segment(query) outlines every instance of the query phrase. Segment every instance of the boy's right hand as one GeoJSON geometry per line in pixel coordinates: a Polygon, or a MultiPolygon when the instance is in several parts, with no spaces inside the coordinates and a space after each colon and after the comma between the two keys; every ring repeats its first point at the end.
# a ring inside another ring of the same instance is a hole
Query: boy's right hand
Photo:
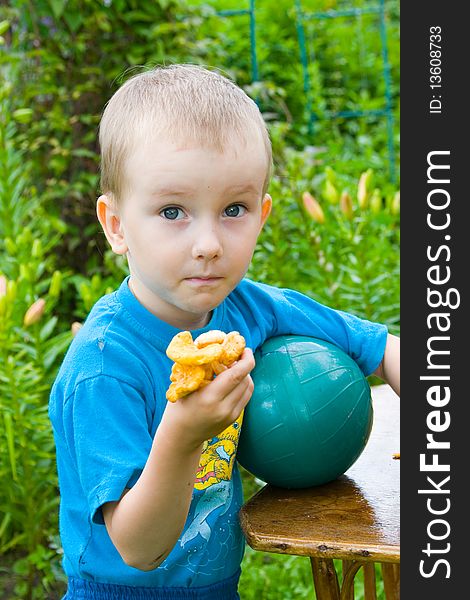
{"type": "Polygon", "coordinates": [[[168,403],[160,425],[166,429],[168,434],[175,435],[183,447],[193,450],[206,441],[220,433],[237,419],[251,397],[254,387],[250,373],[256,364],[251,349],[246,347],[240,359],[229,368],[221,373],[209,384],[174,403],[168,403]]]}

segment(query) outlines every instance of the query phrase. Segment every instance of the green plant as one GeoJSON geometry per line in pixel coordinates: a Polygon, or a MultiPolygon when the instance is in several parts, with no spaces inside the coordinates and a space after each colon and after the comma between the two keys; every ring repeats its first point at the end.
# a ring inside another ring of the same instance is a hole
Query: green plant
{"type": "MultiPolygon", "coordinates": [[[[315,153],[315,160],[351,177],[371,166],[376,170],[380,188],[387,182],[387,131],[384,119],[345,119],[337,121],[317,121],[313,137],[308,133],[305,109],[306,103],[292,0],[280,0],[275,16],[268,0],[258,0],[256,16],[259,81],[252,83],[248,15],[222,17],[215,13],[226,9],[240,9],[249,3],[232,0],[203,0],[195,4],[182,0],[164,0],[144,4],[129,0],[115,0],[111,2],[82,1],[14,0],[8,8],[0,7],[0,19],[8,19],[12,26],[4,35],[4,58],[21,63],[21,76],[15,84],[15,96],[23,99],[23,109],[31,111],[33,118],[18,131],[18,146],[26,149],[32,158],[38,189],[50,212],[66,222],[67,228],[62,237],[58,266],[83,274],[105,272],[103,258],[106,248],[95,218],[94,204],[98,193],[98,157],[97,128],[100,114],[106,102],[122,81],[146,65],[193,62],[214,66],[231,76],[258,101],[274,137],[282,130],[282,146],[292,146],[299,150],[310,147],[315,153]]],[[[335,19],[314,28],[315,53],[311,62],[317,104],[326,108],[374,108],[382,101],[383,81],[378,31],[366,18],[360,27],[354,20],[335,19]]],[[[387,4],[388,47],[392,69],[392,93],[395,110],[395,141],[398,142],[398,3],[391,0],[387,4]]],[[[304,10],[313,11],[340,7],[336,0],[303,0],[304,10]]],[[[274,146],[276,161],[280,165],[283,150],[277,142],[274,146]]],[[[357,0],[352,3],[359,6],[364,2],[357,0]]]]}
{"type": "Polygon", "coordinates": [[[56,528],[58,497],[53,438],[47,413],[47,401],[52,380],[61,356],[71,339],[71,331],[61,329],[55,310],[59,303],[63,274],[55,268],[53,253],[63,227],[57,219],[48,219],[34,186],[29,185],[30,166],[14,143],[17,129],[13,116],[24,117],[24,113],[15,111],[7,97],[0,100],[0,393],[0,478],[4,483],[0,488],[0,555],[13,552],[17,558],[12,567],[17,577],[16,593],[22,598],[41,598],[54,581],[53,565],[58,561],[57,551],[50,547],[56,528]]]}
{"type": "Polygon", "coordinates": [[[397,192],[390,188],[385,192],[376,187],[367,191],[367,202],[360,206],[357,197],[358,179],[338,175],[330,168],[322,172],[306,153],[290,152],[283,173],[274,175],[269,191],[273,197],[273,210],[262,234],[248,275],[255,279],[283,287],[294,288],[325,304],[350,312],[367,319],[387,324],[393,334],[399,332],[399,208],[397,192]],[[311,203],[305,202],[305,191],[315,201],[316,213],[311,203]]]}
{"type": "MultiPolygon", "coordinates": [[[[22,68],[15,83],[15,93],[34,116],[27,125],[18,131],[17,144],[32,157],[33,174],[43,201],[50,212],[67,223],[67,230],[61,240],[58,265],[84,274],[102,267],[101,255],[105,248],[95,216],[94,206],[99,188],[97,127],[100,115],[107,101],[125,79],[146,67],[177,62],[205,62],[207,49],[199,34],[201,11],[184,0],[165,0],[143,3],[132,0],[115,0],[111,2],[98,2],[94,0],[39,0],[33,3],[26,0],[14,0],[8,12],[11,26],[4,48],[7,60],[19,59],[22,68]]],[[[4,9],[0,7],[0,20],[4,9]]]]}
{"type": "MultiPolygon", "coordinates": [[[[338,171],[351,174],[371,166],[384,171],[384,180],[388,175],[387,123],[383,117],[323,119],[327,112],[366,110],[375,110],[385,107],[385,90],[380,32],[376,15],[367,15],[345,18],[304,20],[313,108],[319,119],[315,120],[312,133],[308,126],[307,98],[304,85],[297,26],[297,16],[293,0],[278,0],[275,15],[270,0],[256,0],[257,54],[260,81],[251,84],[249,21],[247,15],[232,17],[214,17],[201,23],[201,32],[206,36],[211,61],[227,70],[258,102],[269,124],[288,123],[289,127],[285,132],[285,142],[299,150],[311,145],[321,152],[321,160],[335,167],[338,171]]],[[[399,4],[395,0],[389,0],[386,4],[387,46],[391,71],[391,95],[394,117],[394,140],[397,148],[399,138],[399,4]]],[[[365,0],[352,0],[345,2],[334,0],[302,0],[301,5],[306,14],[353,7],[361,8],[368,4],[365,0]]],[[[246,7],[249,3],[230,0],[208,0],[215,10],[220,11],[246,7]]],[[[206,4],[207,0],[201,0],[199,4],[206,4]]]]}

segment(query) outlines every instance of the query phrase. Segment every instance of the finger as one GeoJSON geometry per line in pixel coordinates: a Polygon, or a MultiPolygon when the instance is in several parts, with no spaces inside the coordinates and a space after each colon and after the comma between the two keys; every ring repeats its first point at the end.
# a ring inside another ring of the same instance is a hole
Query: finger
{"type": "Polygon", "coordinates": [[[221,421],[228,424],[232,423],[237,419],[252,395],[253,387],[251,380],[248,375],[247,378],[234,390],[217,402],[213,404],[212,414],[219,415],[221,421]]]}
{"type": "Polygon", "coordinates": [[[245,393],[250,389],[252,393],[253,383],[251,378],[248,374],[237,386],[222,398],[224,404],[229,405],[234,405],[238,404],[245,393]]]}
{"type": "Polygon", "coordinates": [[[251,349],[252,348],[246,347],[243,352],[240,358],[235,364],[239,364],[241,363],[245,365],[249,373],[255,366],[255,361],[253,353],[251,349]]]}
{"type": "Polygon", "coordinates": [[[242,359],[221,373],[206,387],[207,393],[215,394],[219,397],[225,397],[231,392],[245,379],[252,369],[254,365],[254,359],[250,350],[249,353],[242,359]]]}
{"type": "Polygon", "coordinates": [[[230,375],[234,380],[237,379],[240,381],[254,369],[255,362],[252,350],[249,348],[245,348],[245,349],[239,360],[233,363],[227,370],[223,372],[224,378],[230,379],[230,375]]]}
{"type": "Polygon", "coordinates": [[[254,387],[253,385],[249,385],[245,390],[240,400],[236,405],[232,413],[232,417],[234,421],[238,418],[250,400],[252,396],[254,387]]]}

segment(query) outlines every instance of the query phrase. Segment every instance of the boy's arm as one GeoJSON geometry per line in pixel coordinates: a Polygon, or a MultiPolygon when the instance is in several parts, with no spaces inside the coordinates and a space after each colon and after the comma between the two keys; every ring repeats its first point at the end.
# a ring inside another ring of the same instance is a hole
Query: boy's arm
{"type": "Polygon", "coordinates": [[[374,373],[376,375],[388,383],[396,393],[398,395],[400,395],[400,338],[394,335],[388,334],[386,345],[383,358],[380,364],[374,373]]]}
{"type": "Polygon", "coordinates": [[[102,511],[107,530],[112,541],[125,563],[135,568],[146,571],[154,569],[164,560],[171,550],[183,528],[189,509],[193,488],[195,475],[202,449],[202,444],[193,448],[186,447],[182,438],[174,435],[163,419],[155,436],[147,463],[139,479],[131,489],[127,489],[119,501],[103,504],[102,511]]]}
{"type": "Polygon", "coordinates": [[[187,518],[192,497],[196,473],[204,441],[215,436],[236,420],[249,400],[253,391],[253,383],[249,374],[254,366],[253,353],[246,348],[239,361],[222,373],[210,384],[173,404],[168,402],[161,422],[157,430],[147,462],[140,477],[133,487],[125,492],[119,501],[104,504],[102,510],[104,519],[110,538],[126,564],[145,571],[156,569],[171,551],[182,531],[187,518]]]}

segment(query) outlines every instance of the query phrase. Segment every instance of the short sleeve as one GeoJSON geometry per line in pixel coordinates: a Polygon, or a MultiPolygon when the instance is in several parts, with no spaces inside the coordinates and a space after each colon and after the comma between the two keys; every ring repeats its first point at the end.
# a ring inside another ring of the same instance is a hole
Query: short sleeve
{"type": "Polygon", "coordinates": [[[284,289],[283,294],[285,302],[276,304],[279,308],[276,315],[277,321],[277,335],[284,334],[305,335],[319,338],[332,343],[339,347],[354,359],[366,377],[374,372],[383,359],[388,332],[387,327],[382,324],[371,322],[348,313],[327,307],[300,293],[292,290],[284,289]]]}
{"type": "Polygon", "coordinates": [[[125,488],[130,488],[136,483],[146,463],[152,444],[152,440],[146,416],[145,400],[142,394],[129,384],[109,376],[101,375],[80,382],[76,387],[73,395],[68,399],[64,408],[65,439],[71,456],[77,470],[78,478],[89,508],[89,516],[95,523],[104,524],[101,508],[104,503],[119,500],[125,488]]]}

